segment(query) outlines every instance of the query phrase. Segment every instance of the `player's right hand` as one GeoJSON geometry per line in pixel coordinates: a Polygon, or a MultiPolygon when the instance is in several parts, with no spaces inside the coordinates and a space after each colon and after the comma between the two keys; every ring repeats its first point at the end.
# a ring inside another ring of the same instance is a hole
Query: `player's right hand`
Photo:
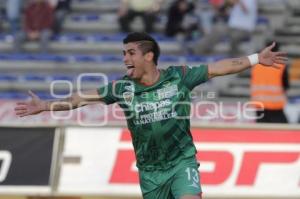
{"type": "Polygon", "coordinates": [[[40,98],[31,91],[28,91],[29,96],[30,94],[31,100],[27,101],[17,102],[15,109],[14,109],[17,116],[24,117],[24,116],[33,115],[37,114],[45,110],[46,110],[47,103],[46,102],[41,100],[40,98]]]}

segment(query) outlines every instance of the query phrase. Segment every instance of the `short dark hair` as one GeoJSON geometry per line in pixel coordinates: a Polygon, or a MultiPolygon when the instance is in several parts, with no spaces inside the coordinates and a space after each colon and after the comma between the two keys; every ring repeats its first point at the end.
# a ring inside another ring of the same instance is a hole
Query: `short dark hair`
{"type": "Polygon", "coordinates": [[[144,32],[131,32],[133,33],[129,33],[123,40],[123,44],[126,44],[132,42],[138,43],[140,45],[138,45],[142,52],[145,54],[149,52],[153,52],[154,55],[153,60],[156,65],[157,65],[159,56],[160,54],[160,49],[158,44],[155,39],[148,34],[144,32]]]}

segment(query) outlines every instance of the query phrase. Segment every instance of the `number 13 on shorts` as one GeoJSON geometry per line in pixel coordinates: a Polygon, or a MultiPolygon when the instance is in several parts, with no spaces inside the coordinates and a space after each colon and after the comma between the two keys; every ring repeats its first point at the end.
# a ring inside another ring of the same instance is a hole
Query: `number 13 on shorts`
{"type": "Polygon", "coordinates": [[[199,175],[197,169],[189,167],[187,167],[185,171],[186,172],[188,181],[192,182],[191,183],[190,186],[199,187],[199,175]]]}

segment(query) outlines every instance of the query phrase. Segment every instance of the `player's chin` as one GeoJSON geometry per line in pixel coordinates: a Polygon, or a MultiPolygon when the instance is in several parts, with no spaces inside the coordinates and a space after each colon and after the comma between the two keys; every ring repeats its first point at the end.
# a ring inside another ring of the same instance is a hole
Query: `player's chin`
{"type": "Polygon", "coordinates": [[[135,79],[140,79],[141,77],[141,76],[138,72],[134,70],[129,76],[130,78],[135,79]]]}
{"type": "Polygon", "coordinates": [[[139,79],[139,76],[134,74],[134,73],[130,76],[128,76],[132,79],[136,79],[135,80],[139,79]]]}

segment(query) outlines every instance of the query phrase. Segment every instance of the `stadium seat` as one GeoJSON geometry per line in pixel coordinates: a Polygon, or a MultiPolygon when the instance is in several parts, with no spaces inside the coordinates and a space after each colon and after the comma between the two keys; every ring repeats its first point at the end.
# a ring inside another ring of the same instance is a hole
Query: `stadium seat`
{"type": "Polygon", "coordinates": [[[1,91],[0,94],[0,99],[13,100],[13,99],[18,100],[23,100],[27,98],[28,98],[28,96],[25,92],[9,91],[1,91]]]}
{"type": "Polygon", "coordinates": [[[4,81],[7,82],[13,82],[18,81],[18,76],[14,74],[0,74],[0,83],[1,81],[4,82],[4,81]]]}
{"type": "Polygon", "coordinates": [[[52,81],[57,80],[61,80],[73,82],[75,79],[74,75],[60,74],[53,74],[51,77],[51,79],[52,81]]]}
{"type": "Polygon", "coordinates": [[[29,81],[42,82],[46,82],[47,78],[47,77],[46,75],[36,74],[26,74],[22,76],[25,81],[29,81]]]}

